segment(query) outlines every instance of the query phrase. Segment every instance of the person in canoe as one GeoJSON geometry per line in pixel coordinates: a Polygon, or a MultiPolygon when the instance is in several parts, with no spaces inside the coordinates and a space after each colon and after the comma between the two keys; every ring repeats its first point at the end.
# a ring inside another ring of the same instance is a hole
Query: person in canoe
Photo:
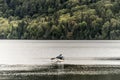
{"type": "Polygon", "coordinates": [[[64,60],[64,56],[63,58],[62,54],[61,54],[55,58],[59,59],[64,60]]]}
{"type": "Polygon", "coordinates": [[[64,58],[62,54],[58,55],[57,57],[53,58],[50,59],[53,60],[54,60],[58,62],[63,62],[64,60],[64,58]]]}

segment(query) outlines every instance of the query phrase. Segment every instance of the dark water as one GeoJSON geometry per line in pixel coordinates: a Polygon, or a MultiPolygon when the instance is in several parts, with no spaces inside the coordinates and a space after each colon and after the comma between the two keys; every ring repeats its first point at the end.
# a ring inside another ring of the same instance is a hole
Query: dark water
{"type": "Polygon", "coordinates": [[[118,65],[76,65],[60,64],[50,64],[48,65],[1,65],[1,67],[3,66],[4,68],[0,70],[0,80],[119,80],[120,78],[120,66],[118,65]],[[7,69],[4,69],[5,68],[7,69]]]}
{"type": "Polygon", "coordinates": [[[70,75],[67,74],[65,75],[49,75],[45,76],[47,75],[41,76],[42,75],[37,76],[39,75],[34,75],[20,76],[21,75],[17,76],[11,76],[7,79],[8,78],[4,79],[0,79],[3,80],[119,80],[120,79],[120,75],[74,75],[68,74],[70,75]]]}

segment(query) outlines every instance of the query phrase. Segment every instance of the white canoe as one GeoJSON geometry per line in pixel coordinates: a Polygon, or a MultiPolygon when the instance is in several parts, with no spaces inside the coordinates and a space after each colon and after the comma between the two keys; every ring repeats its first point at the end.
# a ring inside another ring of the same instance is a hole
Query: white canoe
{"type": "Polygon", "coordinates": [[[65,60],[56,58],[51,58],[51,61],[54,62],[63,62],[65,60]]]}

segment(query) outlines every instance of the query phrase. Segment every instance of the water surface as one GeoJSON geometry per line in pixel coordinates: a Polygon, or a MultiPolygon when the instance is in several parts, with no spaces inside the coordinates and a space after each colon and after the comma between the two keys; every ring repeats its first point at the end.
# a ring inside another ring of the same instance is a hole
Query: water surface
{"type": "Polygon", "coordinates": [[[98,59],[91,60],[94,58],[118,58],[119,60],[120,56],[120,41],[48,41],[30,40],[1,40],[0,43],[0,64],[46,64],[50,63],[50,58],[53,57],[54,57],[60,54],[63,54],[65,58],[65,64],[118,64],[116,65],[120,64],[120,61],[118,60],[96,60],[98,59]]]}
{"type": "Polygon", "coordinates": [[[120,78],[120,41],[48,41],[30,40],[1,40],[0,43],[0,80],[114,80],[119,80],[120,78]],[[50,58],[55,57],[60,54],[63,54],[65,58],[65,61],[61,63],[55,63],[50,60],[50,58]]]}

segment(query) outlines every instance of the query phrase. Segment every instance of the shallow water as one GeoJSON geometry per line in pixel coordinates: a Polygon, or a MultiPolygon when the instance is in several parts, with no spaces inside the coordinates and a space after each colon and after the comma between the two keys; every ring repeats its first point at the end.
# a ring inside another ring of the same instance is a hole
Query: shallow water
{"type": "Polygon", "coordinates": [[[116,80],[119,80],[120,76],[119,77],[120,73],[120,65],[76,65],[60,64],[52,64],[50,65],[1,65],[0,69],[1,67],[2,69],[0,71],[0,80],[114,80],[112,79],[116,80]]]}

